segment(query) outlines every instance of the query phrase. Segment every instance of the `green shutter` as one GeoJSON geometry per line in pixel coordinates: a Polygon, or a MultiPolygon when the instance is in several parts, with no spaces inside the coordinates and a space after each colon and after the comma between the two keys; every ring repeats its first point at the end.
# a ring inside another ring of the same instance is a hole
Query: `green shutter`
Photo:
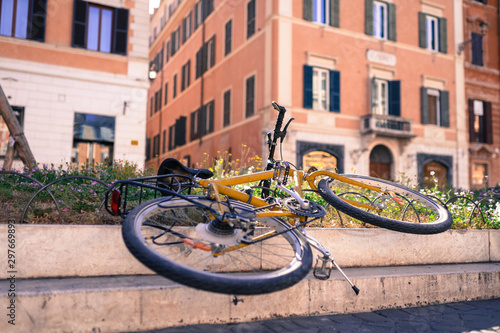
{"type": "Polygon", "coordinates": [[[419,46],[422,48],[427,48],[427,43],[426,24],[426,14],[425,14],[421,12],[418,13],[419,29],[419,46]]]}
{"type": "Polygon", "coordinates": [[[421,123],[424,124],[428,124],[429,122],[428,107],[427,88],[423,87],[421,87],[421,123]]]}
{"type": "Polygon", "coordinates": [[[440,101],[440,126],[444,127],[448,127],[450,126],[449,113],[449,92],[447,91],[440,91],[440,97],[439,95],[440,101]]]}
{"type": "Polygon", "coordinates": [[[401,113],[401,85],[399,80],[395,80],[397,81],[390,81],[388,82],[389,86],[389,115],[396,116],[400,117],[401,113]]]}
{"type": "Polygon", "coordinates": [[[365,0],[365,34],[372,36],[373,36],[374,31],[373,30],[373,0],[365,0]]]}
{"type": "Polygon", "coordinates": [[[115,14],[113,36],[112,53],[126,55],[127,53],[128,46],[127,42],[128,38],[128,31],[129,13],[128,9],[120,8],[115,8],[115,14]]]}
{"type": "Polygon", "coordinates": [[[369,79],[370,85],[370,102],[371,102],[369,110],[370,113],[373,113],[373,109],[377,106],[377,97],[375,93],[376,91],[375,77],[373,77],[369,79]]]}
{"type": "Polygon", "coordinates": [[[340,72],[338,71],[331,70],[330,73],[330,100],[329,111],[334,112],[340,112],[340,72]]]}
{"type": "Polygon", "coordinates": [[[445,18],[439,18],[439,52],[446,53],[447,53],[447,19],[445,18]]]}
{"type": "Polygon", "coordinates": [[[394,4],[390,3],[388,5],[388,21],[389,19],[388,26],[388,39],[392,41],[396,41],[397,36],[396,23],[396,7],[394,4]]]}
{"type": "Polygon", "coordinates": [[[87,11],[88,3],[84,1],[76,0],[74,3],[73,21],[72,42],[72,47],[86,48],[87,31],[87,11]]]}
{"type": "Polygon", "coordinates": [[[312,21],[313,19],[313,5],[312,0],[304,0],[303,3],[303,19],[308,21],[312,21]]]}
{"type": "Polygon", "coordinates": [[[490,102],[483,102],[484,108],[484,115],[485,135],[485,143],[489,144],[493,144],[493,140],[492,113],[492,103],[490,102]]]}
{"type": "Polygon", "coordinates": [[[340,25],[339,22],[340,21],[339,14],[339,0],[330,0],[330,26],[337,27],[341,26],[340,25]]]}
{"type": "Polygon", "coordinates": [[[303,100],[303,107],[308,109],[312,109],[313,105],[313,68],[312,66],[304,65],[303,72],[304,72],[303,87],[304,87],[303,92],[304,93],[303,100]]]}

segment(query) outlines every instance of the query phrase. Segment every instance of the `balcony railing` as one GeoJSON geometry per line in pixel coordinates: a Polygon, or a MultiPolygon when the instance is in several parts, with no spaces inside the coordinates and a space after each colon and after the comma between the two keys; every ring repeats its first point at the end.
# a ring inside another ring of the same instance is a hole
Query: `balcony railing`
{"type": "Polygon", "coordinates": [[[410,138],[416,136],[413,132],[412,123],[412,119],[405,119],[400,117],[384,115],[379,115],[369,114],[371,115],[366,115],[361,118],[361,134],[374,133],[383,136],[387,136],[405,138],[410,138]]]}

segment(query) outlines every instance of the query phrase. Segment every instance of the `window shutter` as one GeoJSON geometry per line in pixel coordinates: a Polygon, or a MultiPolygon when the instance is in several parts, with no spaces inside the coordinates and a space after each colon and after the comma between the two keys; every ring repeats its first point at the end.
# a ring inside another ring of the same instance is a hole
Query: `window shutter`
{"type": "Polygon", "coordinates": [[[313,105],[313,68],[312,66],[304,65],[304,108],[311,109],[312,109],[313,105]]]}
{"type": "Polygon", "coordinates": [[[447,91],[440,91],[440,118],[441,122],[440,126],[446,127],[450,127],[449,116],[449,92],[447,91]]]}
{"type": "Polygon", "coordinates": [[[483,35],[479,34],[473,32],[471,35],[472,43],[471,42],[472,56],[472,64],[479,66],[483,66],[483,35]]]}
{"type": "Polygon", "coordinates": [[[313,1],[311,0],[303,0],[303,19],[308,21],[312,21],[313,19],[313,9],[312,4],[313,6],[313,1]]]}
{"type": "Polygon", "coordinates": [[[166,42],[165,51],[165,62],[168,63],[170,58],[170,41],[168,41],[166,42]]]}
{"type": "Polygon", "coordinates": [[[35,40],[37,41],[44,42],[45,36],[46,17],[47,9],[46,11],[47,4],[47,0],[37,0],[32,3],[28,26],[27,38],[31,40],[35,40]]]}
{"type": "Polygon", "coordinates": [[[210,68],[214,66],[215,64],[215,56],[216,42],[215,35],[211,38],[212,42],[212,48],[210,50],[210,68]]]}
{"type": "Polygon", "coordinates": [[[195,115],[197,111],[191,113],[190,122],[190,134],[191,132],[190,139],[191,141],[195,139],[196,139],[196,135],[195,130],[197,124],[195,124],[195,115]]]}
{"type": "Polygon", "coordinates": [[[88,3],[84,1],[76,0],[74,3],[73,31],[72,36],[72,46],[75,47],[86,48],[87,15],[87,11],[88,3]]]}
{"type": "Polygon", "coordinates": [[[231,52],[232,46],[232,20],[231,20],[227,22],[225,26],[225,55],[227,55],[231,52]]]}
{"type": "Polygon", "coordinates": [[[186,139],[185,135],[186,131],[186,117],[182,116],[180,118],[176,120],[175,127],[175,147],[184,145],[186,143],[186,139]]]}
{"type": "Polygon", "coordinates": [[[167,105],[168,103],[168,83],[165,83],[164,94],[164,105],[167,105]]]}
{"type": "Polygon", "coordinates": [[[189,87],[190,83],[190,60],[188,60],[186,67],[187,65],[187,74],[186,74],[187,76],[186,85],[187,83],[186,87],[189,87]]]}
{"type": "Polygon", "coordinates": [[[421,12],[418,13],[419,29],[419,46],[422,48],[427,48],[427,42],[426,23],[426,14],[425,14],[421,12]]]}
{"type": "Polygon", "coordinates": [[[168,148],[169,152],[171,150],[175,147],[174,144],[174,129],[175,125],[169,127],[169,137],[168,148]]]}
{"type": "Polygon", "coordinates": [[[397,37],[396,22],[396,5],[391,3],[389,3],[388,5],[387,3],[388,13],[388,39],[392,41],[396,41],[397,37]]]}
{"type": "Polygon", "coordinates": [[[333,112],[340,112],[340,72],[338,71],[331,70],[330,73],[330,111],[333,112]]]}
{"type": "Polygon", "coordinates": [[[485,137],[486,141],[485,143],[489,144],[493,144],[493,137],[492,122],[493,124],[492,117],[492,106],[491,102],[483,102],[484,108],[484,121],[485,137]]]}
{"type": "Polygon", "coordinates": [[[330,21],[330,26],[337,27],[339,27],[340,20],[339,11],[339,0],[330,0],[330,21]]]}
{"type": "Polygon", "coordinates": [[[375,95],[376,89],[375,77],[373,77],[369,79],[370,89],[370,103],[371,101],[369,112],[372,113],[373,113],[373,109],[377,106],[378,103],[376,93],[375,95]]]}
{"type": "Polygon", "coordinates": [[[365,34],[372,36],[373,36],[374,33],[373,28],[374,21],[373,23],[373,0],[365,0],[365,34]]]}
{"type": "Polygon", "coordinates": [[[128,25],[129,13],[128,9],[120,8],[115,8],[115,19],[113,45],[113,53],[127,55],[127,47],[128,25]]]}
{"type": "Polygon", "coordinates": [[[388,82],[389,86],[389,92],[388,90],[389,96],[389,115],[394,116],[398,116],[398,118],[401,114],[401,89],[400,85],[401,85],[399,80],[395,81],[390,81],[388,82]]]}
{"type": "Polygon", "coordinates": [[[469,119],[469,142],[476,142],[477,139],[475,133],[476,135],[474,128],[475,119],[474,108],[474,101],[473,99],[469,99],[468,101],[469,119]]]}
{"type": "Polygon", "coordinates": [[[206,116],[207,112],[206,111],[207,108],[206,105],[205,105],[198,110],[198,137],[200,138],[206,134],[207,125],[206,116]]]}
{"type": "Polygon", "coordinates": [[[212,133],[214,130],[214,101],[211,101],[209,104],[209,112],[208,117],[209,121],[208,128],[208,133],[212,133]]]}
{"type": "Polygon", "coordinates": [[[439,52],[446,53],[447,53],[447,19],[445,18],[439,18],[439,52]]]}
{"type": "Polygon", "coordinates": [[[171,56],[174,56],[176,52],[176,40],[175,42],[176,31],[175,31],[171,33],[171,39],[170,37],[171,43],[171,56]]]}
{"type": "Polygon", "coordinates": [[[421,123],[424,124],[428,124],[429,122],[428,107],[428,103],[427,88],[423,87],[421,87],[421,123]]]}
{"type": "Polygon", "coordinates": [[[200,77],[202,74],[202,48],[200,48],[200,49],[196,54],[196,78],[200,77]]]}

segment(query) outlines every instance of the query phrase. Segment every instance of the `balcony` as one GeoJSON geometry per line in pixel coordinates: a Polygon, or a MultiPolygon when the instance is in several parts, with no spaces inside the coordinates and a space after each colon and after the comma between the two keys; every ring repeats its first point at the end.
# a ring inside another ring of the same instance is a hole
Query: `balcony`
{"type": "Polygon", "coordinates": [[[361,133],[364,134],[373,133],[377,135],[384,136],[403,138],[410,138],[415,137],[412,126],[412,120],[394,116],[382,115],[369,114],[362,117],[361,120],[361,133]]]}

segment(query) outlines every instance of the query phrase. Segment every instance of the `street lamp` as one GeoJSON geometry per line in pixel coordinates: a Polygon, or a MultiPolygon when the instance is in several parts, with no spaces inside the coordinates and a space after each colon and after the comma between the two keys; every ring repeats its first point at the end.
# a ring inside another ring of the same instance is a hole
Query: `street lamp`
{"type": "Polygon", "coordinates": [[[150,67],[149,72],[149,74],[148,75],[150,80],[154,80],[156,78],[157,74],[157,69],[156,64],[154,64],[150,67]]]}
{"type": "MultiPolygon", "coordinates": [[[[481,34],[481,38],[482,38],[486,35],[488,27],[488,23],[487,23],[480,18],[476,17],[470,17],[472,18],[467,18],[467,21],[473,23],[478,23],[479,25],[480,30],[481,34]]],[[[468,44],[472,43],[472,38],[468,40],[463,42],[458,45],[458,55],[460,55],[464,50],[468,44]]]]}

